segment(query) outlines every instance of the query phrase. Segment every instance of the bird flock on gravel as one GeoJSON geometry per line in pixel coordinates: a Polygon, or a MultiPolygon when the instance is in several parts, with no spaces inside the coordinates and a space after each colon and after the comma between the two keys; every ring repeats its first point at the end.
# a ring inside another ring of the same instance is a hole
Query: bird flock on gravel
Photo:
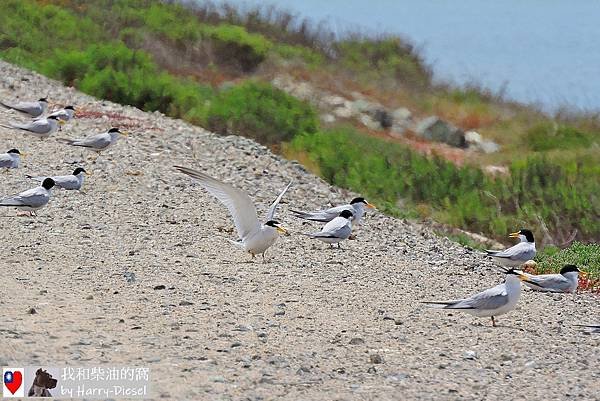
{"type": "MultiPolygon", "coordinates": [[[[534,291],[575,294],[579,281],[579,275],[584,273],[576,265],[565,265],[558,274],[535,275],[527,272],[535,269],[536,246],[533,232],[527,228],[508,235],[519,240],[517,244],[505,250],[488,250],[487,254],[500,265],[506,276],[503,283],[466,298],[444,301],[428,301],[424,303],[438,309],[463,311],[477,317],[491,317],[492,325],[496,326],[495,317],[511,311],[515,308],[520,297],[522,282],[534,291]]],[[[239,239],[229,241],[252,256],[261,255],[265,263],[265,253],[276,241],[280,234],[291,235],[275,217],[277,206],[291,186],[292,181],[281,191],[269,208],[264,218],[260,220],[253,202],[246,192],[195,169],[174,165],[176,170],[193,178],[227,208],[232,217],[239,239]]],[[[320,230],[302,234],[308,237],[341,248],[341,243],[354,237],[352,231],[357,228],[363,219],[367,210],[376,208],[363,197],[356,197],[347,204],[316,211],[290,210],[295,217],[312,222],[325,223],[320,230]]],[[[69,105],[47,114],[49,101],[45,96],[37,101],[11,103],[0,101],[0,106],[7,110],[12,110],[30,120],[23,122],[12,121],[0,124],[4,128],[17,130],[41,139],[48,138],[75,117],[75,106],[69,105]]],[[[11,207],[24,211],[31,216],[36,216],[36,211],[47,205],[54,187],[70,190],[81,190],[87,171],[82,167],[77,167],[72,174],[49,176],[25,176],[41,184],[18,194],[0,199],[0,206],[11,207]]],[[[116,143],[120,136],[128,133],[112,127],[105,132],[77,139],[57,138],[62,142],[72,146],[82,147],[96,152],[96,156],[116,143]]],[[[0,155],[0,169],[19,169],[22,153],[17,148],[12,148],[0,155]]],[[[600,325],[579,325],[591,332],[600,333],[600,325]]]]}

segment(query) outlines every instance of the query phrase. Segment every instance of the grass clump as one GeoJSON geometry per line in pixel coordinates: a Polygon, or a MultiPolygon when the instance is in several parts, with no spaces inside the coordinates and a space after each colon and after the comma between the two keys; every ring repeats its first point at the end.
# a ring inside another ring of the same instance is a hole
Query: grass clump
{"type": "Polygon", "coordinates": [[[440,158],[423,156],[400,144],[360,134],[351,128],[325,132],[300,135],[293,140],[287,148],[290,156],[301,153],[318,167],[318,172],[331,183],[360,192],[376,201],[390,206],[389,212],[396,213],[395,206],[402,199],[410,207],[420,210],[417,205],[428,204],[427,213],[437,221],[474,232],[483,232],[498,239],[505,239],[506,233],[518,227],[538,227],[543,223],[554,238],[558,242],[576,232],[577,238],[590,239],[600,238],[600,228],[598,212],[600,208],[600,183],[597,179],[599,172],[585,169],[576,163],[558,164],[543,157],[530,157],[512,162],[510,177],[489,178],[478,168],[467,166],[460,167],[440,158]]]}
{"type": "Polygon", "coordinates": [[[584,132],[573,127],[549,122],[539,124],[529,129],[524,137],[524,141],[527,147],[533,151],[541,152],[556,149],[564,150],[569,149],[587,148],[595,144],[600,145],[600,135],[594,135],[590,133],[584,132]]]}
{"type": "Polygon", "coordinates": [[[207,112],[208,116],[207,123],[209,129],[222,134],[241,134],[255,139],[264,144],[274,144],[290,140],[300,133],[315,133],[318,126],[317,114],[309,105],[266,83],[251,80],[225,90],[217,96],[211,104],[207,112]]]}

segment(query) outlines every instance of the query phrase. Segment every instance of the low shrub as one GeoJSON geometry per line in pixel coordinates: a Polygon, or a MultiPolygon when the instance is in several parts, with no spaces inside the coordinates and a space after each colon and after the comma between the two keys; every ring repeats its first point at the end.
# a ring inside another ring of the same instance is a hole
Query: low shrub
{"type": "Polygon", "coordinates": [[[209,129],[222,134],[239,134],[253,138],[262,143],[269,145],[291,140],[300,133],[312,133],[316,132],[318,125],[316,113],[309,105],[266,83],[251,80],[223,91],[212,102],[208,110],[207,124],[209,129]]]}

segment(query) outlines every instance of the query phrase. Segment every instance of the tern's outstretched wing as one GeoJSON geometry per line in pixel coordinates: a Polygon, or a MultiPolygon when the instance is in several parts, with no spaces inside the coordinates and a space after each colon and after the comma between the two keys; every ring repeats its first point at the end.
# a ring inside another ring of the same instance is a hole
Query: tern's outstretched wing
{"type": "Polygon", "coordinates": [[[202,186],[226,206],[233,218],[239,237],[243,240],[250,234],[260,229],[260,223],[258,220],[256,209],[252,201],[246,193],[230,185],[217,180],[197,170],[178,166],[174,166],[177,170],[198,180],[202,186]]]}
{"type": "Polygon", "coordinates": [[[266,217],[266,221],[274,220],[275,213],[277,207],[284,195],[290,187],[292,183],[292,181],[291,180],[288,184],[282,191],[276,199],[271,205],[269,209],[266,217]]]}

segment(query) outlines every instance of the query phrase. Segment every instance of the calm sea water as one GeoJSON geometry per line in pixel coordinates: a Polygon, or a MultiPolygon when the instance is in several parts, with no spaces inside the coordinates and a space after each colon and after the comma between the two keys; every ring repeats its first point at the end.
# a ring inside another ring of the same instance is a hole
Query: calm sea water
{"type": "MultiPolygon", "coordinates": [[[[433,68],[436,79],[461,85],[475,83],[497,92],[502,91],[507,98],[537,105],[550,112],[563,105],[580,110],[600,110],[600,1],[596,0],[411,0],[279,0],[269,2],[316,20],[326,20],[339,33],[355,27],[367,33],[395,33],[404,36],[420,47],[426,60],[433,68]]],[[[265,4],[258,0],[232,0],[238,4],[265,4]]]]}

